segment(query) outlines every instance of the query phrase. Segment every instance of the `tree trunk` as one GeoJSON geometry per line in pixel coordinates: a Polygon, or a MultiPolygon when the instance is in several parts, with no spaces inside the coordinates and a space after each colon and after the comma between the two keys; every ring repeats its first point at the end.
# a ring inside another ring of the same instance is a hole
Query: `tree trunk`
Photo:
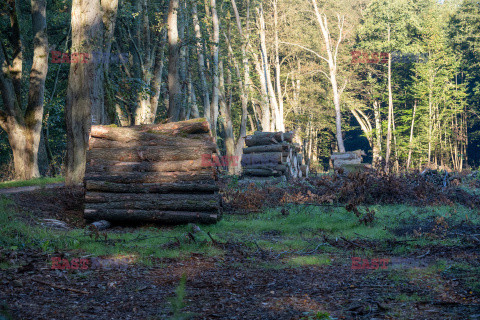
{"type": "Polygon", "coordinates": [[[202,98],[204,109],[204,115],[208,122],[211,123],[210,98],[208,87],[205,74],[205,61],[203,52],[202,37],[201,30],[198,17],[197,9],[197,5],[196,1],[192,1],[192,18],[195,32],[197,53],[198,64],[199,68],[199,72],[201,87],[202,98]]]}
{"type": "Polygon", "coordinates": [[[380,110],[380,106],[377,100],[376,99],[373,103],[374,110],[375,124],[375,141],[373,151],[373,166],[377,169],[380,165],[382,156],[382,143],[381,139],[382,135],[381,121],[380,110]]]}
{"type": "Polygon", "coordinates": [[[335,120],[337,144],[340,152],[345,152],[341,124],[341,91],[338,87],[337,76],[337,58],[338,48],[342,40],[343,32],[343,18],[341,19],[338,15],[339,29],[339,34],[337,42],[334,48],[332,48],[331,39],[331,35],[328,29],[326,15],[319,12],[317,5],[316,0],[311,0],[315,10],[316,17],[321,29],[324,42],[326,49],[327,56],[326,60],[329,68],[329,79],[332,87],[333,97],[333,101],[335,109],[335,120]]]}
{"type": "MultiPolygon", "coordinates": [[[[231,111],[230,109],[231,105],[226,102],[225,92],[224,75],[223,61],[220,61],[219,69],[220,75],[220,97],[219,101],[220,105],[221,113],[224,118],[224,128],[225,135],[224,139],[226,151],[226,155],[228,159],[232,159],[235,154],[235,140],[233,130],[233,126],[231,118],[231,111]]],[[[235,172],[234,162],[228,162],[228,169],[229,173],[234,174],[235,172]]]]}
{"type": "MultiPolygon", "coordinates": [[[[91,63],[71,63],[67,90],[66,113],[67,149],[65,185],[72,185],[81,183],[85,172],[86,152],[91,123],[100,123],[104,120],[103,99],[103,67],[98,58],[91,63]]],[[[100,2],[92,0],[73,0],[72,7],[72,52],[93,52],[102,48],[103,27],[100,2]]]]}
{"type": "Polygon", "coordinates": [[[213,88],[212,99],[210,108],[211,114],[211,131],[213,136],[216,137],[217,133],[217,121],[219,110],[218,111],[219,97],[219,26],[220,22],[217,13],[216,4],[216,0],[210,0],[210,6],[212,17],[213,34],[211,51],[212,49],[213,84],[213,88]]]}
{"type": "MultiPolygon", "coordinates": [[[[388,53],[388,111],[387,130],[386,153],[386,165],[385,170],[388,174],[389,171],[391,151],[392,133],[392,128],[393,106],[393,100],[392,85],[391,76],[392,78],[391,69],[391,64],[392,62],[391,53],[388,53]]],[[[388,26],[388,43],[390,43],[390,26],[388,26]]]]}
{"type": "Polygon", "coordinates": [[[281,131],[285,131],[284,120],[284,112],[282,88],[281,86],[280,77],[281,72],[279,54],[279,48],[278,25],[278,15],[277,8],[278,0],[273,0],[274,12],[274,21],[275,43],[275,67],[276,85],[276,89],[278,105],[278,115],[276,125],[277,126],[276,130],[281,131]]]}
{"type": "Polygon", "coordinates": [[[148,123],[154,123],[157,113],[160,95],[162,83],[162,77],[164,66],[164,44],[166,43],[166,39],[167,33],[164,31],[162,31],[162,42],[157,46],[154,65],[153,76],[151,83],[151,87],[152,95],[150,98],[150,110],[148,119],[148,123]]]}
{"type": "Polygon", "coordinates": [[[407,162],[406,167],[407,171],[410,167],[412,150],[413,146],[413,137],[415,120],[417,104],[417,101],[415,100],[413,112],[412,116],[412,120],[410,132],[409,145],[409,149],[407,162]]]}
{"type": "Polygon", "coordinates": [[[23,48],[18,20],[16,2],[12,2],[9,12],[11,24],[11,42],[14,46],[14,56],[10,65],[6,64],[9,60],[4,55],[7,50],[0,50],[0,92],[2,96],[4,111],[0,109],[0,126],[6,131],[13,154],[14,160],[15,177],[22,180],[34,178],[40,175],[38,167],[38,153],[41,134],[45,81],[48,68],[48,43],[46,27],[46,0],[31,0],[32,30],[34,38],[33,45],[33,62],[30,74],[30,82],[27,107],[24,113],[21,108],[21,84],[23,57],[23,48]]]}
{"type": "Polygon", "coordinates": [[[180,45],[178,33],[178,28],[177,24],[178,20],[179,0],[170,0],[168,16],[168,32],[169,54],[168,82],[169,98],[168,117],[170,122],[175,122],[180,120],[180,116],[182,100],[181,88],[179,70],[180,45]]]}

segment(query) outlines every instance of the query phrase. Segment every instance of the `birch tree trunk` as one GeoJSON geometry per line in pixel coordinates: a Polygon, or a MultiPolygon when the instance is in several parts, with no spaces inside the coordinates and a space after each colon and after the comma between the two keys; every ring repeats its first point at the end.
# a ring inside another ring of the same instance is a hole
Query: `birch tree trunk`
{"type": "MultiPolygon", "coordinates": [[[[240,94],[242,109],[242,113],[239,134],[235,147],[235,155],[239,159],[241,159],[243,152],[243,148],[245,144],[245,140],[247,127],[248,111],[248,98],[250,90],[249,88],[250,80],[250,70],[249,61],[247,53],[247,47],[249,40],[250,8],[250,1],[248,0],[247,1],[246,32],[244,33],[238,9],[236,5],[236,1],[232,0],[232,5],[234,12],[240,37],[243,42],[241,46],[243,73],[243,82],[242,79],[240,69],[236,60],[234,60],[236,73],[239,80],[240,94]]],[[[239,162],[238,165],[235,169],[235,173],[239,173],[241,169],[241,165],[239,162]]],[[[230,49],[230,55],[232,55],[232,59],[234,59],[233,50],[230,49]]],[[[250,118],[252,129],[254,129],[253,121],[251,117],[250,118]]]]}
{"type": "Polygon", "coordinates": [[[316,0],[311,0],[314,7],[316,18],[322,32],[322,36],[324,41],[327,58],[322,58],[327,61],[329,69],[329,79],[332,87],[333,97],[333,101],[335,109],[335,116],[336,136],[339,152],[345,152],[341,124],[341,91],[338,87],[337,76],[337,57],[339,45],[341,44],[342,40],[344,18],[338,15],[339,33],[335,48],[332,47],[331,39],[331,35],[328,28],[326,15],[319,12],[316,0]]]}
{"type": "Polygon", "coordinates": [[[409,149],[406,167],[407,171],[410,167],[412,150],[413,146],[413,137],[415,120],[417,104],[417,102],[415,99],[414,105],[412,117],[411,127],[410,132],[409,145],[409,149]]]}
{"type": "Polygon", "coordinates": [[[284,131],[278,128],[283,126],[283,115],[281,116],[279,112],[279,109],[273,86],[271,80],[270,69],[266,44],[266,33],[264,15],[262,5],[257,11],[257,13],[259,20],[260,47],[261,48],[262,68],[263,71],[266,90],[266,94],[271,110],[272,117],[271,121],[270,130],[275,131],[284,131]]]}
{"type": "Polygon", "coordinates": [[[285,131],[284,120],[284,112],[283,97],[280,77],[281,73],[280,63],[279,56],[279,48],[278,25],[278,12],[277,10],[278,0],[273,0],[274,16],[274,23],[275,45],[275,72],[276,86],[275,84],[276,89],[278,105],[278,115],[276,118],[276,130],[284,132],[285,131]]]}
{"type": "Polygon", "coordinates": [[[373,103],[374,110],[375,124],[375,146],[373,149],[373,166],[377,169],[380,165],[382,157],[382,133],[381,122],[380,107],[379,103],[376,99],[373,103]]]}
{"type": "MultiPolygon", "coordinates": [[[[388,76],[387,74],[388,80],[388,116],[387,125],[386,158],[385,170],[388,174],[389,171],[391,151],[392,133],[392,128],[393,106],[392,81],[391,78],[392,76],[391,71],[392,57],[391,53],[388,53],[388,76]]],[[[388,26],[388,43],[390,43],[390,26],[388,26]]]]}

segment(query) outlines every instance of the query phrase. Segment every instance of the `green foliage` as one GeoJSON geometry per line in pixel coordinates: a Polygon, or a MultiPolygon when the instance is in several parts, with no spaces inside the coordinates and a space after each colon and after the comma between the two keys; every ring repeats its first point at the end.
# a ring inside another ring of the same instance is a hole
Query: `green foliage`
{"type": "Polygon", "coordinates": [[[184,312],[181,310],[187,306],[186,302],[184,301],[186,294],[186,284],[187,278],[186,274],[182,274],[179,285],[176,287],[175,292],[176,293],[175,297],[168,298],[169,303],[170,302],[173,314],[169,319],[174,320],[183,320],[192,318],[195,314],[188,312],[184,312]]]}

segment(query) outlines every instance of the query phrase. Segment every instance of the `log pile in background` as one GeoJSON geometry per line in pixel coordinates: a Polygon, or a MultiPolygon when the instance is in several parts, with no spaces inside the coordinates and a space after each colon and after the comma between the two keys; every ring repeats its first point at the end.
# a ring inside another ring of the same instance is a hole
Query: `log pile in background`
{"type": "Polygon", "coordinates": [[[362,171],[372,167],[366,163],[362,163],[362,156],[367,156],[363,150],[354,150],[356,151],[344,152],[345,153],[339,152],[332,152],[331,158],[333,163],[334,169],[341,169],[347,172],[353,172],[362,171]]]}
{"type": "Polygon", "coordinates": [[[246,148],[243,149],[242,163],[243,175],[251,177],[286,177],[287,179],[308,177],[309,169],[308,165],[304,164],[300,145],[293,142],[294,132],[255,132],[255,135],[247,136],[245,140],[246,148]]]}
{"type": "Polygon", "coordinates": [[[126,127],[101,126],[92,126],[87,155],[87,163],[85,179],[85,204],[84,217],[89,220],[125,221],[136,222],[142,221],[172,223],[186,223],[190,222],[213,223],[221,218],[221,200],[216,183],[216,168],[202,162],[202,155],[216,153],[216,146],[210,134],[209,123],[202,118],[180,122],[126,127]]]}

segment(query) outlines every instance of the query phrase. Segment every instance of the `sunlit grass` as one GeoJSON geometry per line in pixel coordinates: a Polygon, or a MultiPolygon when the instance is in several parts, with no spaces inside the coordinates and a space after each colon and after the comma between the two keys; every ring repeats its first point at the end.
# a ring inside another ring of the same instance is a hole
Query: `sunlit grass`
{"type": "Polygon", "coordinates": [[[332,261],[329,257],[316,255],[313,255],[309,256],[298,256],[290,257],[287,261],[288,264],[295,267],[308,266],[314,266],[331,265],[332,261]]]}
{"type": "MultiPolygon", "coordinates": [[[[426,207],[422,208],[403,205],[368,206],[375,211],[375,220],[367,226],[360,223],[357,217],[343,207],[303,206],[287,206],[288,214],[282,215],[280,208],[267,210],[265,212],[243,216],[237,215],[225,215],[224,219],[213,225],[200,225],[201,232],[194,233],[195,241],[187,234],[192,232],[192,225],[139,227],[130,232],[106,230],[107,238],[101,233],[97,239],[78,229],[67,231],[52,230],[41,226],[28,225],[17,218],[11,202],[7,200],[0,200],[0,222],[2,229],[0,236],[0,245],[11,250],[21,250],[25,248],[37,248],[49,253],[74,251],[79,256],[85,255],[96,256],[137,255],[139,262],[149,265],[155,260],[161,258],[187,258],[193,253],[215,257],[219,257],[225,254],[223,247],[212,243],[208,233],[219,243],[236,243],[253,255],[246,258],[249,262],[254,261],[254,253],[265,252],[278,257],[279,261],[265,268],[279,268],[278,263],[289,267],[307,265],[325,265],[332,262],[322,256],[326,254],[345,254],[343,247],[334,246],[336,242],[346,243],[342,238],[359,243],[365,241],[386,246],[386,239],[409,240],[389,248],[392,255],[408,255],[418,251],[421,246],[458,244],[458,238],[434,239],[426,237],[400,236],[394,232],[396,228],[402,227],[412,219],[421,224],[431,223],[435,217],[445,217],[451,224],[470,223],[480,225],[480,216],[466,207],[426,207]]],[[[379,255],[367,244],[365,248],[357,247],[348,249],[348,256],[371,257],[379,255]]],[[[442,268],[438,265],[436,271],[430,270],[434,273],[442,272],[442,268]]],[[[366,209],[361,205],[358,209],[363,213],[366,209]]]]}
{"type": "Polygon", "coordinates": [[[28,180],[19,180],[0,182],[0,189],[7,188],[21,187],[30,186],[44,186],[48,184],[59,183],[64,182],[64,178],[60,176],[56,176],[58,177],[44,177],[28,180]]]}

